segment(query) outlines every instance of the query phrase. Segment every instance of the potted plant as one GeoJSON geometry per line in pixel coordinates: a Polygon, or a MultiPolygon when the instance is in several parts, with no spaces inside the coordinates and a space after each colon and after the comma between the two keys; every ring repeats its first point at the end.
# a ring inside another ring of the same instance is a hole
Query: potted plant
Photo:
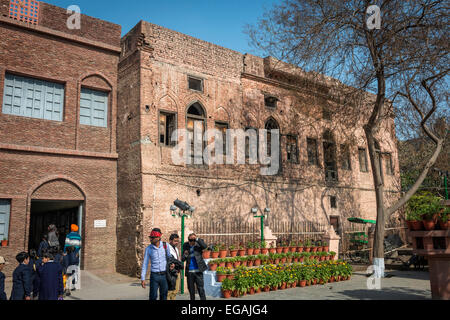
{"type": "Polygon", "coordinates": [[[287,253],[289,250],[289,245],[287,241],[286,241],[282,243],[282,253],[287,253]]]}
{"type": "Polygon", "coordinates": [[[323,250],[323,245],[321,241],[317,241],[319,242],[316,242],[317,252],[322,252],[323,250]]]}
{"type": "Polygon", "coordinates": [[[216,274],[217,282],[221,282],[227,277],[228,271],[229,269],[225,267],[217,267],[216,272],[216,274]]]}
{"type": "Polygon", "coordinates": [[[297,250],[297,243],[293,241],[291,241],[290,244],[289,251],[292,252],[296,252],[297,250]]]}
{"type": "Polygon", "coordinates": [[[238,250],[236,246],[237,245],[231,245],[228,247],[230,254],[231,257],[236,257],[238,252],[238,250]]]}
{"type": "Polygon", "coordinates": [[[262,254],[266,255],[268,252],[268,248],[266,248],[266,243],[265,241],[261,243],[261,254],[262,254]]]}
{"type": "Polygon", "coordinates": [[[203,250],[202,255],[203,259],[209,259],[211,256],[211,250],[208,248],[207,248],[203,250]]]}
{"type": "Polygon", "coordinates": [[[273,241],[270,245],[269,250],[269,254],[273,254],[276,253],[276,248],[274,246],[273,241]]]}
{"type": "Polygon", "coordinates": [[[254,243],[252,242],[248,242],[247,245],[247,254],[250,255],[248,256],[253,255],[254,251],[254,243]]]}
{"type": "Polygon", "coordinates": [[[329,250],[329,245],[326,241],[322,241],[323,251],[328,252],[329,250]]]}
{"type": "Polygon", "coordinates": [[[448,207],[444,209],[439,216],[439,225],[442,230],[448,230],[449,228],[449,220],[450,208],[448,207]]]}
{"type": "Polygon", "coordinates": [[[308,239],[305,244],[304,251],[306,252],[310,252],[311,250],[311,248],[312,244],[310,240],[308,239]]]}
{"type": "Polygon", "coordinates": [[[3,247],[7,247],[8,245],[8,241],[6,237],[1,241],[1,246],[3,247]]]}
{"type": "Polygon", "coordinates": [[[424,226],[424,220],[427,224],[427,229],[434,228],[435,221],[439,210],[442,208],[440,202],[440,198],[433,195],[429,192],[419,192],[410,198],[407,204],[406,211],[406,216],[407,224],[409,229],[414,231],[423,230],[424,226]]]}
{"type": "Polygon", "coordinates": [[[304,248],[303,243],[300,241],[299,240],[297,247],[297,252],[299,253],[303,252],[304,248]]]}
{"type": "Polygon", "coordinates": [[[246,255],[246,251],[247,251],[244,245],[241,244],[239,247],[238,253],[240,257],[242,257],[246,255]]]}
{"type": "Polygon", "coordinates": [[[254,255],[258,255],[260,252],[260,244],[259,242],[255,242],[254,245],[254,249],[253,253],[254,255]]]}
{"type": "Polygon", "coordinates": [[[227,250],[225,246],[225,244],[220,244],[219,247],[219,258],[225,258],[227,255],[227,250]]]}
{"type": "Polygon", "coordinates": [[[221,284],[221,288],[222,292],[224,298],[227,299],[231,297],[232,293],[235,289],[234,281],[224,278],[221,284]]]}
{"type": "Polygon", "coordinates": [[[209,270],[211,271],[215,271],[217,269],[218,265],[218,264],[217,260],[211,260],[208,262],[209,270]]]}
{"type": "Polygon", "coordinates": [[[213,245],[213,249],[211,253],[211,258],[213,259],[217,259],[219,256],[219,245],[215,245],[214,247],[213,245]]]}
{"type": "Polygon", "coordinates": [[[438,197],[429,194],[428,207],[423,209],[427,211],[423,215],[423,222],[425,230],[429,231],[434,230],[438,220],[440,214],[444,208],[441,203],[442,199],[438,197]]]}

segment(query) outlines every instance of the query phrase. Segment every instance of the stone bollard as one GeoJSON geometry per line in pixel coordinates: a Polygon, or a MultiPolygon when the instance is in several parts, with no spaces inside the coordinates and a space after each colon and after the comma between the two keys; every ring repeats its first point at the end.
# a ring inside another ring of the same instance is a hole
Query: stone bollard
{"type": "Polygon", "coordinates": [[[338,260],[339,256],[339,246],[340,236],[336,234],[335,229],[331,226],[329,226],[329,228],[325,233],[322,239],[324,241],[328,243],[330,253],[331,251],[336,252],[336,254],[334,258],[334,260],[338,260]]]}

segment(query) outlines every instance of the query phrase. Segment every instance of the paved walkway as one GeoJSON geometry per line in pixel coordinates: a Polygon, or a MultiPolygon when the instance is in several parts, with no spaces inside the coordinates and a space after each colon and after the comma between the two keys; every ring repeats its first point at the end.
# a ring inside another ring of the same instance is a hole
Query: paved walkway
{"type": "MultiPolygon", "coordinates": [[[[371,290],[367,288],[367,278],[365,274],[361,272],[356,272],[350,281],[321,285],[312,286],[303,288],[296,288],[254,295],[247,295],[237,300],[386,300],[422,300],[431,299],[429,276],[428,272],[416,271],[388,271],[386,272],[393,277],[381,279],[381,290],[371,290]]],[[[95,275],[89,272],[82,271],[82,290],[73,292],[66,300],[148,300],[149,286],[145,289],[141,288],[139,280],[118,274],[102,275],[95,275]]],[[[177,300],[187,300],[190,298],[186,294],[182,296],[178,295],[177,300]]],[[[208,300],[222,300],[215,298],[211,298],[208,300]]]]}

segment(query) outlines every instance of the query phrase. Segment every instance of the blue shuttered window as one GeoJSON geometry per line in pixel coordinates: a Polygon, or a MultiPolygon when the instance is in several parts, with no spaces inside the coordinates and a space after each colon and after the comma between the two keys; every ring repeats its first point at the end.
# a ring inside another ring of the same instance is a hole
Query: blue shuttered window
{"type": "Polygon", "coordinates": [[[101,127],[107,127],[108,101],[108,93],[100,91],[83,88],[81,89],[80,112],[80,124],[101,127]]]}
{"type": "Polygon", "coordinates": [[[7,239],[8,239],[9,222],[10,216],[10,200],[1,200],[0,198],[0,240],[7,239]]]}
{"type": "Polygon", "coordinates": [[[64,89],[64,85],[57,83],[14,75],[6,74],[5,81],[3,104],[2,112],[5,114],[43,119],[57,121],[63,121],[64,89]]]}

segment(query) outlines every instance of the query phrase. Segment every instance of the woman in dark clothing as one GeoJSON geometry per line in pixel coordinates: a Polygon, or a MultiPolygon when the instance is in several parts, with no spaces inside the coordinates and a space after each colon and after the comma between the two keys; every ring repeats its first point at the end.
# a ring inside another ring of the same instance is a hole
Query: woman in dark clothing
{"type": "Polygon", "coordinates": [[[47,250],[50,248],[49,244],[47,240],[48,238],[47,234],[44,234],[42,238],[42,241],[40,242],[37,254],[41,258],[45,250],[47,250]]]}
{"type": "Polygon", "coordinates": [[[19,262],[19,266],[14,270],[13,275],[13,286],[11,294],[10,300],[31,300],[32,289],[31,270],[28,265],[29,261],[29,255],[25,252],[21,252],[16,256],[16,260],[19,262]]]}
{"type": "Polygon", "coordinates": [[[44,264],[38,268],[38,272],[40,279],[39,300],[57,300],[62,299],[64,290],[63,285],[63,270],[62,266],[58,263],[54,262],[52,254],[44,254],[43,259],[44,264]]]}
{"type": "Polygon", "coordinates": [[[30,251],[30,256],[29,263],[28,265],[31,271],[32,279],[32,286],[33,298],[37,298],[39,291],[39,275],[37,274],[37,270],[40,265],[42,265],[42,261],[41,259],[37,257],[36,250],[32,249],[30,251]]]}

